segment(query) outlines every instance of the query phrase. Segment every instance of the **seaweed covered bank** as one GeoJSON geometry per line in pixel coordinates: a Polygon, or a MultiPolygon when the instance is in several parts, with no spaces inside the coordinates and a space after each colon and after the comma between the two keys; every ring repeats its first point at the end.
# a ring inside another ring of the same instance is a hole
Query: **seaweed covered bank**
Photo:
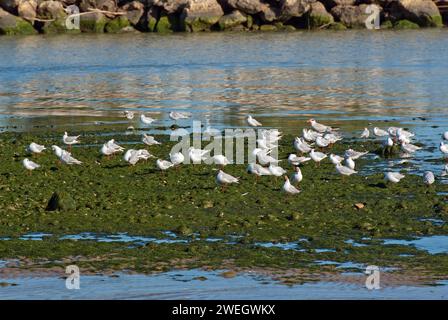
{"type": "MultiPolygon", "coordinates": [[[[20,161],[29,156],[25,150],[31,140],[48,146],[59,144],[63,132],[19,133],[1,133],[0,138],[0,212],[0,259],[5,260],[0,269],[0,276],[29,270],[60,271],[70,264],[77,264],[83,273],[129,271],[147,273],[191,268],[228,269],[224,276],[234,276],[235,271],[254,270],[271,274],[287,284],[316,279],[315,275],[329,275],[370,265],[377,265],[394,273],[426,281],[446,278],[448,267],[448,250],[444,247],[433,249],[428,243],[442,244],[448,233],[448,205],[446,197],[448,185],[437,182],[430,187],[423,183],[421,176],[409,174],[397,185],[385,185],[381,171],[370,175],[355,175],[342,179],[329,161],[323,161],[318,169],[311,162],[303,165],[302,192],[296,196],[288,196],[281,192],[282,182],[270,176],[257,179],[245,172],[246,165],[228,165],[224,171],[240,178],[240,184],[230,186],[224,193],[215,183],[216,167],[212,165],[185,165],[162,173],[157,168],[154,159],[130,167],[120,156],[114,158],[102,157],[99,152],[101,146],[112,134],[118,143],[135,148],[145,148],[138,134],[123,134],[123,130],[98,127],[95,131],[83,132],[81,145],[73,148],[73,155],[84,163],[79,166],[63,166],[55,162],[56,158],[49,150],[33,159],[43,165],[29,176],[20,161]],[[48,203],[55,192],[60,200],[57,207],[49,208],[48,203]]],[[[357,162],[359,169],[375,160],[381,142],[347,139],[334,146],[332,152],[341,153],[348,148],[370,152],[371,156],[357,162]]],[[[174,143],[169,141],[167,136],[157,136],[162,145],[145,146],[157,158],[166,158],[174,143]]],[[[279,158],[285,160],[294,150],[291,136],[285,136],[279,147],[279,158]]]]}
{"type": "Polygon", "coordinates": [[[422,0],[286,0],[136,0],[74,0],[52,1],[30,0],[0,0],[0,34],[17,35],[88,32],[89,33],[149,32],[166,33],[174,32],[229,31],[266,31],[306,29],[322,29],[326,28],[338,30],[349,28],[366,28],[366,21],[376,17],[382,28],[411,29],[422,27],[440,27],[447,22],[445,14],[438,9],[443,7],[444,1],[422,0]],[[367,7],[373,4],[377,6],[375,10],[367,7]]]}

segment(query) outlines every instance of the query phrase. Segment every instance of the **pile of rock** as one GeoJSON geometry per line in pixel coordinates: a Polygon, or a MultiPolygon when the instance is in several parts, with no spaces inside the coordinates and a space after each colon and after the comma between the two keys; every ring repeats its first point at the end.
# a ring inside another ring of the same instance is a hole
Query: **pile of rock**
{"type": "Polygon", "coordinates": [[[393,27],[400,28],[436,27],[443,26],[441,14],[435,1],[429,0],[260,0],[93,0],[69,0],[55,1],[33,0],[0,0],[0,34],[24,34],[78,32],[154,32],[165,33],[181,31],[193,32],[208,31],[228,31],[259,30],[264,31],[306,29],[324,29],[365,28],[365,22],[369,15],[365,12],[369,4],[378,5],[383,28],[393,27]],[[68,6],[76,6],[80,13],[75,17],[79,20],[79,27],[67,28],[67,18],[74,12],[68,10],[68,6]]]}

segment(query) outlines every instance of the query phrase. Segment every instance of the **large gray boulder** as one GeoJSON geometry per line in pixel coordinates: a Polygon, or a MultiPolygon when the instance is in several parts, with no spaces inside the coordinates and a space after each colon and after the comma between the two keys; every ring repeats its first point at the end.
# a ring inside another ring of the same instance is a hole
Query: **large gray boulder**
{"type": "Polygon", "coordinates": [[[188,5],[184,9],[182,16],[185,25],[185,29],[190,32],[207,31],[214,25],[215,25],[224,14],[223,10],[219,3],[215,0],[189,0],[188,5]]]}
{"type": "Polygon", "coordinates": [[[245,13],[253,15],[264,11],[268,9],[268,4],[265,3],[259,0],[223,0],[223,4],[232,8],[235,9],[239,10],[245,13]]]}
{"type": "Polygon", "coordinates": [[[442,26],[442,18],[439,10],[435,3],[431,0],[397,0],[392,2],[391,2],[388,9],[390,16],[393,20],[408,20],[418,24],[420,26],[425,27],[429,27],[442,26]]]}
{"type": "Polygon", "coordinates": [[[265,1],[259,0],[222,0],[223,6],[238,10],[246,14],[254,15],[258,15],[263,21],[267,22],[271,22],[278,19],[281,13],[280,2],[278,2],[271,4],[265,1]]]}
{"type": "Polygon", "coordinates": [[[311,4],[315,2],[315,0],[282,0],[280,3],[281,7],[280,8],[281,13],[280,15],[281,19],[285,20],[289,19],[293,17],[299,17],[310,10],[311,8],[311,4]]]}
{"type": "Polygon", "coordinates": [[[19,17],[15,16],[4,10],[0,8],[0,34],[7,35],[25,35],[36,34],[37,32],[30,23],[19,17]]]}
{"type": "Polygon", "coordinates": [[[122,11],[126,12],[126,16],[129,22],[134,25],[137,25],[144,14],[145,10],[144,4],[138,1],[133,1],[129,3],[128,3],[121,8],[121,12],[122,11]]]}
{"type": "Polygon", "coordinates": [[[13,14],[17,14],[17,9],[19,5],[20,1],[21,0],[0,0],[0,8],[1,8],[8,12],[13,14]]]}
{"type": "Polygon", "coordinates": [[[236,10],[231,13],[223,16],[220,18],[218,22],[220,30],[233,30],[241,28],[243,24],[247,22],[247,17],[237,10],[236,10]]]}
{"type": "Polygon", "coordinates": [[[37,1],[35,0],[21,0],[19,4],[17,10],[18,12],[18,16],[28,21],[33,24],[37,14],[37,1]]]}
{"type": "Polygon", "coordinates": [[[343,23],[346,27],[351,28],[365,28],[365,22],[369,15],[366,12],[367,5],[351,6],[342,5],[338,5],[331,9],[331,13],[334,17],[336,21],[343,23]]]}
{"type": "Polygon", "coordinates": [[[108,21],[108,20],[104,14],[100,13],[93,12],[80,16],[80,28],[81,32],[92,33],[103,33],[104,31],[105,26],[108,21]]]}
{"type": "Polygon", "coordinates": [[[322,3],[318,2],[311,3],[311,7],[308,13],[308,23],[310,28],[319,28],[330,24],[334,22],[334,20],[333,16],[329,13],[327,11],[325,7],[322,3]]]}
{"type": "Polygon", "coordinates": [[[192,0],[149,0],[149,5],[152,5],[157,6],[163,8],[165,12],[169,14],[177,12],[181,12],[191,1],[192,0]]]}
{"type": "MultiPolygon", "coordinates": [[[[81,0],[79,7],[81,11],[82,12],[86,12],[91,11],[88,9],[98,9],[104,11],[115,12],[117,9],[117,5],[116,0],[81,0]]],[[[109,18],[114,18],[115,16],[110,14],[109,18]]]]}
{"type": "Polygon", "coordinates": [[[37,13],[39,17],[39,18],[46,19],[54,19],[65,18],[67,15],[61,2],[57,1],[43,1],[38,5],[37,9],[37,13]]]}
{"type": "Polygon", "coordinates": [[[356,4],[356,0],[320,0],[327,10],[331,10],[333,7],[338,6],[349,6],[354,5],[356,4]]]}

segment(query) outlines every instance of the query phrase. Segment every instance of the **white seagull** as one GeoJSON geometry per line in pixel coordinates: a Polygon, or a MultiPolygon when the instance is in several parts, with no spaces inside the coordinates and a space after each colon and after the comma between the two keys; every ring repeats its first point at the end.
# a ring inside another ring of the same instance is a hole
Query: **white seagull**
{"type": "Polygon", "coordinates": [[[189,159],[195,164],[197,164],[206,159],[205,155],[211,151],[209,150],[196,149],[193,147],[191,147],[187,150],[189,150],[189,159]]]}
{"type": "Polygon", "coordinates": [[[448,155],[448,144],[446,144],[442,141],[441,143],[440,141],[440,145],[439,148],[442,153],[446,155],[448,155]]]}
{"type": "Polygon", "coordinates": [[[150,117],[148,117],[143,114],[140,115],[140,120],[143,124],[148,125],[149,125],[155,121],[156,120],[150,117]]]}
{"type": "Polygon", "coordinates": [[[329,141],[331,145],[332,144],[336,144],[335,143],[342,140],[344,138],[340,135],[335,133],[327,133],[322,137],[325,139],[329,141]]]}
{"type": "Polygon", "coordinates": [[[447,131],[443,133],[442,137],[444,140],[448,140],[448,131],[447,131]]]}
{"type": "Polygon", "coordinates": [[[311,159],[319,165],[320,165],[320,162],[327,157],[327,155],[321,152],[315,152],[313,148],[310,153],[310,155],[311,159]]]}
{"type": "Polygon", "coordinates": [[[165,160],[158,159],[156,162],[158,168],[162,171],[164,171],[174,166],[173,163],[170,162],[165,160]]]}
{"type": "Polygon", "coordinates": [[[341,165],[343,164],[338,163],[335,167],[337,172],[342,175],[345,176],[349,176],[358,172],[346,166],[341,165]]]}
{"type": "Polygon", "coordinates": [[[270,170],[256,163],[250,163],[247,168],[247,172],[251,174],[255,174],[257,177],[262,176],[270,176],[271,174],[270,170]]]}
{"type": "Polygon", "coordinates": [[[365,139],[369,138],[370,134],[370,132],[368,128],[364,128],[363,132],[361,134],[360,138],[364,138],[365,139]]]}
{"type": "Polygon", "coordinates": [[[156,141],[154,137],[146,134],[144,133],[142,137],[142,142],[145,144],[149,146],[154,145],[160,145],[161,143],[157,141],[156,141]]]}
{"type": "Polygon", "coordinates": [[[349,157],[353,159],[354,160],[356,160],[361,157],[369,153],[367,152],[359,152],[352,149],[345,150],[344,157],[349,157]]]}
{"type": "Polygon", "coordinates": [[[317,132],[313,130],[309,130],[309,129],[304,128],[303,127],[302,132],[303,139],[307,141],[308,142],[312,142],[316,141],[317,137],[321,137],[324,135],[321,133],[317,132]]]}
{"type": "Polygon", "coordinates": [[[229,164],[230,163],[226,156],[222,155],[214,155],[212,158],[214,163],[219,166],[223,167],[229,164]]]}
{"type": "Polygon", "coordinates": [[[404,175],[398,172],[387,172],[383,174],[386,181],[394,183],[398,183],[399,181],[405,177],[404,175]]]}
{"type": "Polygon", "coordinates": [[[268,154],[270,153],[265,151],[267,150],[263,150],[259,148],[255,148],[252,153],[257,159],[260,163],[262,165],[267,165],[271,163],[273,163],[275,164],[281,161],[282,160],[278,160],[268,154]]]}
{"type": "Polygon", "coordinates": [[[62,139],[64,144],[69,145],[69,148],[71,148],[71,145],[80,143],[81,142],[77,139],[81,136],[68,136],[67,132],[64,132],[63,139],[62,139]]]}
{"type": "Polygon", "coordinates": [[[252,115],[248,115],[246,118],[246,122],[247,122],[249,126],[254,127],[262,126],[262,124],[251,116],[252,115]]]}
{"type": "Polygon", "coordinates": [[[54,145],[52,145],[52,149],[57,157],[60,158],[65,154],[71,154],[68,151],[64,150],[58,146],[54,145]]]}
{"type": "Polygon", "coordinates": [[[430,171],[426,171],[423,176],[423,180],[425,184],[429,186],[430,185],[434,183],[435,182],[435,178],[434,174],[430,171]]]}
{"type": "Polygon", "coordinates": [[[329,158],[332,163],[332,164],[336,165],[341,163],[344,159],[344,158],[338,155],[332,154],[330,154],[329,158]]]}
{"type": "Polygon", "coordinates": [[[174,152],[176,153],[171,153],[169,154],[171,163],[175,166],[179,165],[183,163],[185,159],[184,155],[180,152],[174,152]]]}
{"type": "Polygon", "coordinates": [[[311,119],[307,121],[307,122],[311,124],[312,128],[316,131],[320,133],[329,132],[333,131],[333,130],[330,126],[324,125],[320,123],[318,123],[315,119],[311,119]]]}
{"type": "Polygon", "coordinates": [[[60,156],[60,161],[68,165],[72,165],[74,164],[78,165],[82,164],[82,162],[74,158],[71,154],[67,152],[63,152],[61,158],[60,156]]]}
{"type": "Polygon", "coordinates": [[[231,175],[226,173],[221,170],[219,170],[217,176],[216,175],[216,180],[217,184],[222,186],[224,189],[226,185],[239,182],[239,178],[237,178],[231,175]]]}
{"type": "Polygon", "coordinates": [[[29,173],[31,173],[31,171],[36,169],[40,167],[40,165],[26,158],[22,162],[25,169],[29,170],[29,173]]]}
{"type": "Polygon", "coordinates": [[[294,166],[299,166],[299,165],[308,161],[312,159],[308,157],[300,157],[294,154],[290,154],[288,157],[288,163],[294,166]]]}
{"type": "Polygon", "coordinates": [[[408,154],[410,154],[422,149],[421,147],[408,143],[402,143],[401,147],[402,151],[408,154]]]}
{"type": "Polygon", "coordinates": [[[193,115],[189,112],[181,112],[171,111],[169,114],[170,119],[174,120],[175,121],[183,119],[187,119],[191,117],[193,115]]]}
{"type": "Polygon", "coordinates": [[[390,134],[385,130],[377,128],[379,127],[374,127],[373,131],[375,136],[380,137],[388,136],[390,134]]]}
{"type": "Polygon", "coordinates": [[[316,145],[321,148],[325,148],[329,146],[330,145],[330,141],[328,140],[323,137],[317,137],[315,143],[316,141],[316,145]]]}
{"type": "Polygon", "coordinates": [[[132,165],[135,165],[138,161],[143,160],[147,160],[152,157],[153,157],[147,150],[143,149],[136,150],[134,149],[130,149],[128,150],[127,150],[124,156],[124,160],[132,165]]]}
{"type": "Polygon", "coordinates": [[[32,153],[39,154],[46,150],[45,146],[37,144],[37,143],[32,142],[27,148],[27,151],[32,153]]]}
{"type": "Polygon", "coordinates": [[[305,141],[298,137],[296,137],[294,141],[294,148],[298,151],[303,154],[304,153],[309,153],[311,150],[312,149],[310,145],[305,141]]]}
{"type": "Polygon", "coordinates": [[[345,166],[346,166],[351,169],[354,170],[355,168],[355,164],[354,160],[350,157],[346,157],[344,162],[345,166]]]}
{"type": "Polygon", "coordinates": [[[296,167],[295,170],[295,171],[291,177],[292,182],[298,184],[296,183],[300,183],[303,179],[303,176],[300,167],[296,167]]]}
{"type": "Polygon", "coordinates": [[[291,184],[288,177],[286,175],[285,178],[285,182],[282,188],[282,190],[288,194],[299,194],[301,191],[291,184]]]}
{"type": "Polygon", "coordinates": [[[444,169],[442,171],[441,175],[442,177],[447,176],[448,176],[448,164],[445,164],[444,169]]]}
{"type": "Polygon", "coordinates": [[[268,168],[271,173],[271,175],[278,177],[279,177],[285,174],[286,172],[286,170],[279,166],[277,166],[271,163],[268,168]]]}

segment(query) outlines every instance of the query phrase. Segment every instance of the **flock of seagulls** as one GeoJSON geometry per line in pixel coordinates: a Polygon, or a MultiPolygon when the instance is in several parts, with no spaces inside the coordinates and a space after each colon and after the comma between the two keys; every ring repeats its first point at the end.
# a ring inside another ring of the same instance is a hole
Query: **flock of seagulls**
{"type": "MultiPolygon", "coordinates": [[[[282,138],[281,132],[276,129],[260,129],[260,137],[257,141],[257,146],[251,151],[256,162],[248,164],[247,173],[255,175],[257,181],[262,176],[284,177],[283,191],[288,194],[293,195],[300,193],[299,185],[303,180],[301,166],[310,161],[315,162],[315,167],[319,167],[321,162],[328,158],[335,167],[335,171],[343,178],[357,173],[355,161],[369,153],[347,149],[342,156],[328,152],[332,146],[343,139],[338,129],[318,122],[313,119],[307,120],[311,128],[303,128],[301,137],[294,138],[293,145],[296,153],[289,154],[287,161],[293,168],[293,174],[289,178],[286,170],[278,164],[282,161],[271,155],[282,138]]],[[[409,157],[422,148],[411,142],[415,134],[402,128],[394,127],[383,129],[376,127],[372,129],[374,136],[384,139],[383,147],[390,150],[396,146],[400,148],[402,157],[409,157]]],[[[210,150],[204,150],[191,147],[188,150],[188,156],[191,161],[196,164],[211,158],[220,168],[216,176],[216,183],[224,189],[229,185],[239,183],[240,178],[224,172],[224,167],[231,163],[224,155],[209,156],[210,150]]],[[[147,160],[154,157],[147,149],[130,149],[126,150],[112,139],[102,145],[100,152],[103,156],[108,157],[124,152],[123,160],[131,165],[135,165],[142,160],[147,160]]],[[[69,165],[79,165],[83,163],[72,156],[71,145],[80,144],[80,136],[69,136],[66,131],[62,138],[62,143],[69,147],[69,152],[54,144],[51,148],[60,162],[69,165]]],[[[174,152],[169,154],[169,160],[163,159],[156,159],[156,167],[163,172],[172,168],[177,168],[185,162],[186,158],[182,152],[174,152]]],[[[399,183],[406,176],[398,172],[389,171],[384,173],[384,179],[391,183],[399,183]]],[[[173,112],[168,113],[169,118],[175,121],[191,118],[192,114],[187,112],[173,112]]],[[[32,142],[26,150],[30,153],[38,155],[46,150],[45,146],[32,142]]],[[[439,149],[444,155],[448,155],[448,137],[448,131],[443,134],[439,149]]],[[[143,133],[141,142],[148,146],[161,144],[152,136],[143,133]]],[[[38,164],[26,158],[23,161],[23,166],[30,172],[41,167],[38,164]]],[[[435,176],[432,172],[428,171],[423,174],[423,181],[427,186],[435,183],[435,176]]],[[[246,123],[251,127],[262,127],[262,124],[249,114],[246,118],[246,123]]],[[[140,114],[140,122],[145,125],[151,125],[156,119],[140,114]]],[[[365,128],[360,135],[360,139],[368,139],[372,136],[369,129],[365,128]]],[[[124,116],[129,120],[134,119],[135,115],[133,111],[125,111],[124,116]]],[[[448,163],[442,171],[441,176],[448,176],[448,163]]]]}

